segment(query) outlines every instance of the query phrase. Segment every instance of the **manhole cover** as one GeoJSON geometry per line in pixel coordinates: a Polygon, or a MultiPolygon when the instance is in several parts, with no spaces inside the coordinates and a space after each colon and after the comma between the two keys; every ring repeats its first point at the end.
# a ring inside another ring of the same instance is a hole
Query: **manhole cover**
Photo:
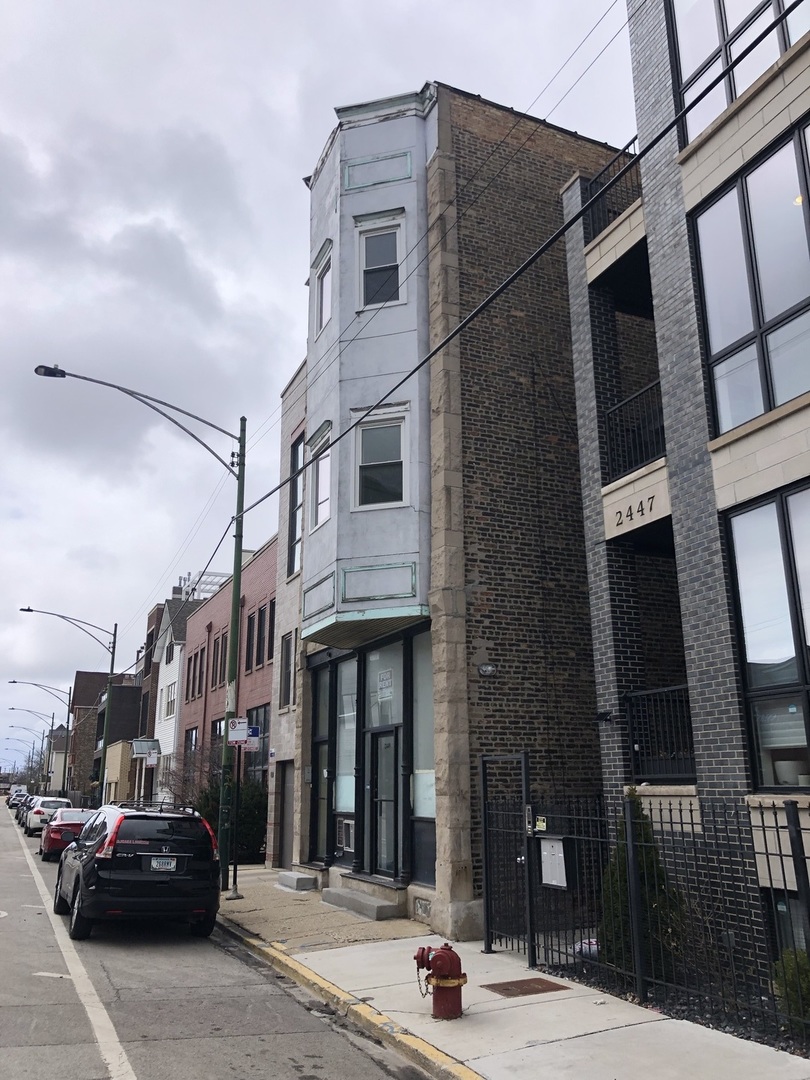
{"type": "Polygon", "coordinates": [[[539,977],[492,984],[482,984],[481,988],[489,990],[503,997],[515,997],[532,995],[555,991],[568,990],[567,986],[539,977]]]}

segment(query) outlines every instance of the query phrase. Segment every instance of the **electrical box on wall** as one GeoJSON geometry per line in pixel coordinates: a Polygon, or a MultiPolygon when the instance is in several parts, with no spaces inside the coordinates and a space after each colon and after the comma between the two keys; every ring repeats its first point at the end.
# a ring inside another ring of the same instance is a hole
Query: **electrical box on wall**
{"type": "Polygon", "coordinates": [[[575,882],[575,864],[573,842],[570,837],[539,835],[538,839],[540,851],[540,869],[541,883],[545,886],[564,889],[571,888],[575,882]]]}

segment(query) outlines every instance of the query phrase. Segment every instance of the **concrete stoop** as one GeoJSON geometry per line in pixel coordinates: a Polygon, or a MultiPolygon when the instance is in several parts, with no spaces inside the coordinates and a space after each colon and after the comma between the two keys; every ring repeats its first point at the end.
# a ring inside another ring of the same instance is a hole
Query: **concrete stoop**
{"type": "Polygon", "coordinates": [[[277,882],[280,886],[297,891],[307,891],[315,888],[317,884],[317,880],[313,875],[301,873],[293,871],[279,871],[277,882]]]}
{"type": "Polygon", "coordinates": [[[345,888],[324,888],[321,895],[323,902],[352,911],[373,920],[381,920],[393,918],[399,918],[407,915],[406,906],[391,898],[382,898],[366,892],[362,892],[345,888]]]}

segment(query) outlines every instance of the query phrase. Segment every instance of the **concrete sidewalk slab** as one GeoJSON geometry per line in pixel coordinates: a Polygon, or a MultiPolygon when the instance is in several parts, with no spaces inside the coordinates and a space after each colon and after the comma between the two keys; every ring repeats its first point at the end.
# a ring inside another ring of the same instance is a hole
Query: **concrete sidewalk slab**
{"type": "Polygon", "coordinates": [[[445,940],[412,920],[372,921],[323,903],[318,892],[299,893],[277,887],[277,872],[265,871],[239,876],[244,899],[222,905],[223,923],[257,953],[380,1040],[395,1047],[437,1077],[476,1080],[700,1080],[810,1080],[810,1060],[680,1020],[555,976],[543,976],[555,989],[527,996],[505,997],[486,987],[494,984],[526,980],[538,975],[526,966],[525,957],[509,952],[483,953],[480,942],[453,943],[469,981],[463,991],[464,1014],[451,1022],[433,1020],[431,999],[421,997],[413,955],[420,945],[438,947],[445,940]]]}

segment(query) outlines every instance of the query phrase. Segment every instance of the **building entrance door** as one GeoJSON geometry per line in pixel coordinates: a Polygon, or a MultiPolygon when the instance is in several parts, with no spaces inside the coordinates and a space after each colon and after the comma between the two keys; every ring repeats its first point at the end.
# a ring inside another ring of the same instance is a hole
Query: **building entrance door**
{"type": "Polygon", "coordinates": [[[371,804],[371,839],[372,873],[393,877],[398,873],[397,843],[398,828],[396,775],[398,755],[398,735],[397,728],[382,732],[376,731],[371,734],[372,793],[371,804]]]}

